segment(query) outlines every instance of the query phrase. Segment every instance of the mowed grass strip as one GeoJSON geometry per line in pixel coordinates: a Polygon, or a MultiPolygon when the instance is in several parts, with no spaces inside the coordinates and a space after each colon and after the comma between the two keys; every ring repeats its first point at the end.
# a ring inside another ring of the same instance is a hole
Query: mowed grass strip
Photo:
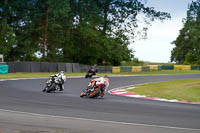
{"type": "Polygon", "coordinates": [[[200,79],[189,79],[185,80],[176,80],[172,81],[158,82],[141,85],[137,85],[136,88],[128,90],[126,91],[130,92],[133,92],[137,94],[144,95],[151,97],[158,97],[168,99],[185,100],[191,102],[200,102],[200,79]]]}

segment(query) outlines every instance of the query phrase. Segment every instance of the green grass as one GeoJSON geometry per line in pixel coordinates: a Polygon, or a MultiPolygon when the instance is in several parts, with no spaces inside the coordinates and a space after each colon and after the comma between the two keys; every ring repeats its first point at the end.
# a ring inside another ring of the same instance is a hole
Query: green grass
{"type": "MultiPolygon", "coordinates": [[[[144,72],[131,72],[115,73],[97,73],[97,76],[101,76],[108,75],[108,76],[115,75],[166,75],[171,74],[169,75],[178,74],[193,74],[200,73],[200,71],[195,70],[189,71],[178,71],[168,70],[166,71],[160,71],[144,72]]],[[[19,78],[35,78],[44,77],[48,77],[53,74],[56,74],[54,73],[10,73],[8,74],[0,74],[0,79],[4,79],[19,78]]],[[[67,76],[85,76],[86,73],[66,73],[67,76]]]]}
{"type": "Polygon", "coordinates": [[[158,97],[162,98],[171,99],[184,100],[192,102],[200,102],[200,79],[188,79],[186,80],[179,80],[160,82],[152,83],[141,85],[137,85],[136,88],[128,90],[126,91],[131,92],[133,92],[137,94],[144,95],[152,97],[158,97]]]}

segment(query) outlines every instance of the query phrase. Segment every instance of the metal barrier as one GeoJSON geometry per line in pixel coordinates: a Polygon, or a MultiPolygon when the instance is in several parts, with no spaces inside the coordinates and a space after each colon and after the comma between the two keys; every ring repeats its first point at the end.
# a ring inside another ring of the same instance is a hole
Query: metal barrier
{"type": "Polygon", "coordinates": [[[163,70],[174,70],[174,65],[164,65],[160,66],[160,69],[163,70]]]}
{"type": "MultiPolygon", "coordinates": [[[[9,66],[9,73],[24,72],[57,72],[61,71],[70,72],[87,72],[90,66],[88,65],[84,65],[77,63],[62,63],[42,62],[9,62],[5,63],[9,66]]],[[[112,67],[108,66],[96,66],[97,72],[104,73],[111,73],[112,71],[112,67]]]]}
{"type": "Polygon", "coordinates": [[[120,67],[112,67],[112,73],[120,73],[120,67]]]}
{"type": "Polygon", "coordinates": [[[132,66],[121,66],[120,68],[120,72],[132,72],[132,66]]]}
{"type": "MultiPolygon", "coordinates": [[[[70,72],[87,72],[88,70],[91,66],[89,65],[85,65],[77,63],[64,63],[40,62],[7,62],[6,65],[8,65],[8,73],[23,72],[57,72],[61,71],[70,72]]],[[[181,65],[165,65],[161,66],[155,65],[152,65],[148,66],[120,66],[116,67],[108,66],[96,66],[97,72],[100,73],[111,73],[130,72],[140,72],[145,71],[164,70],[200,70],[200,66],[181,65]]]]}
{"type": "Polygon", "coordinates": [[[174,65],[174,70],[191,70],[191,65],[174,65]]]}
{"type": "Polygon", "coordinates": [[[150,71],[150,67],[148,66],[142,66],[142,71],[150,71]]]}
{"type": "Polygon", "coordinates": [[[151,71],[155,71],[160,70],[160,67],[157,65],[148,65],[150,70],[151,71]]]}
{"type": "Polygon", "coordinates": [[[191,66],[191,70],[200,70],[200,66],[191,66]]]}
{"type": "Polygon", "coordinates": [[[141,72],[142,70],[142,66],[132,66],[132,72],[141,72]]]}

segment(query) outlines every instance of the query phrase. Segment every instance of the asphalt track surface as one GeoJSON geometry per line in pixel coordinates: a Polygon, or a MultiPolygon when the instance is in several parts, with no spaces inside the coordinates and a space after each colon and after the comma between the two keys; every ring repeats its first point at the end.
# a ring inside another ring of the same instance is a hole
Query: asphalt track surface
{"type": "MultiPolygon", "coordinates": [[[[86,133],[90,132],[95,133],[105,132],[114,133],[120,132],[125,133],[170,133],[200,133],[200,105],[185,104],[179,103],[173,103],[149,100],[132,98],[107,94],[103,98],[94,99],[80,98],[79,95],[82,89],[86,87],[89,79],[79,78],[68,78],[65,84],[65,88],[64,92],[50,93],[42,93],[42,92],[46,79],[30,79],[16,80],[0,81],[0,131],[11,132],[17,131],[24,132],[47,132],[86,133]]],[[[110,77],[110,85],[109,89],[130,85],[153,82],[174,80],[181,79],[191,79],[200,78],[200,74],[188,74],[186,75],[173,75],[151,76],[136,76],[114,77],[110,77]]]]}

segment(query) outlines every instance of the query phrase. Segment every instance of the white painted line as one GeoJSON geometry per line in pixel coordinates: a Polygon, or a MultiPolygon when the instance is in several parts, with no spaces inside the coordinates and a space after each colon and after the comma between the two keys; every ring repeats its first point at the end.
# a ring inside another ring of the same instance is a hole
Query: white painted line
{"type": "Polygon", "coordinates": [[[112,91],[115,91],[123,88],[127,88],[134,87],[134,85],[128,85],[130,86],[125,86],[112,89],[108,90],[108,93],[112,93],[112,91]]]}
{"type": "Polygon", "coordinates": [[[147,96],[137,95],[123,95],[126,96],[130,97],[139,98],[145,97],[147,96]]]}
{"type": "Polygon", "coordinates": [[[126,93],[127,92],[118,92],[114,94],[118,94],[118,95],[126,93]]]}
{"type": "Polygon", "coordinates": [[[87,121],[98,122],[109,123],[114,124],[129,125],[139,126],[152,127],[160,128],[171,129],[181,130],[196,131],[200,131],[200,129],[188,128],[175,127],[167,126],[152,125],[146,124],[131,123],[125,122],[110,121],[102,120],[88,119],[84,118],[70,117],[61,116],[49,115],[42,114],[32,113],[26,112],[16,111],[1,109],[0,110],[1,111],[13,113],[15,113],[27,115],[38,116],[57,118],[67,119],[78,120],[87,121]]]}
{"type": "Polygon", "coordinates": [[[167,100],[170,102],[180,102],[177,100],[173,99],[171,100],[167,100]]]}

